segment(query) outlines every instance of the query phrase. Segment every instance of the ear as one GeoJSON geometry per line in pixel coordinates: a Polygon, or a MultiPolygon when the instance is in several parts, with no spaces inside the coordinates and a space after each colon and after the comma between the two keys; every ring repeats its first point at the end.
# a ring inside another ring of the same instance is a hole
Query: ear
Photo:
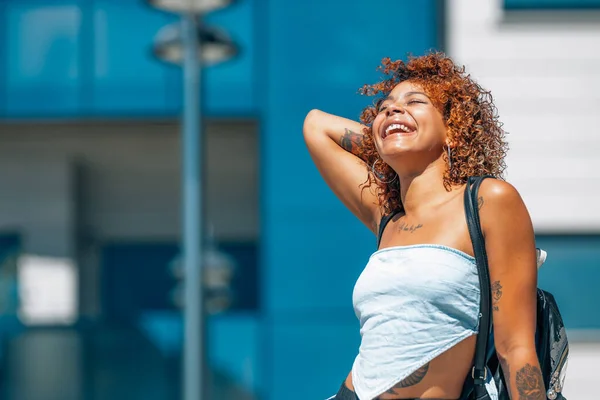
{"type": "Polygon", "coordinates": [[[446,146],[450,148],[451,149],[453,149],[455,145],[453,141],[451,139],[447,138],[446,141],[446,146]]]}

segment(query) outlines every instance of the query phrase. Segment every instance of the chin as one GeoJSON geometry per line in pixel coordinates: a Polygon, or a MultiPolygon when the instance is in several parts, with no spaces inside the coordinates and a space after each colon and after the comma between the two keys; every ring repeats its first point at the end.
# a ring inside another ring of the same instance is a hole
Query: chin
{"type": "Polygon", "coordinates": [[[390,157],[399,156],[411,152],[415,151],[414,146],[407,143],[403,143],[400,141],[396,141],[391,143],[384,143],[379,147],[379,152],[382,157],[390,157]]]}

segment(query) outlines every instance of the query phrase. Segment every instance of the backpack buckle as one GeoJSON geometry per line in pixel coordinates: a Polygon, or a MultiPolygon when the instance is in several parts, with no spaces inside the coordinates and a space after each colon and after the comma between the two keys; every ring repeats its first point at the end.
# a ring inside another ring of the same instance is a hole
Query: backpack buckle
{"type": "Polygon", "coordinates": [[[480,379],[485,381],[487,378],[487,368],[484,368],[483,371],[483,376],[481,376],[481,371],[479,371],[480,373],[477,374],[477,378],[475,375],[476,371],[476,369],[474,366],[472,369],[472,373],[471,375],[473,379],[480,379]]]}

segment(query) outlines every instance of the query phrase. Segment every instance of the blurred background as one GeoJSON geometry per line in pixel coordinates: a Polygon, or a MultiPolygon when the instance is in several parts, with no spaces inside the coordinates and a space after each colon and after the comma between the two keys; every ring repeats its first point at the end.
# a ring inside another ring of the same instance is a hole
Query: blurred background
{"type": "MultiPolygon", "coordinates": [[[[238,0],[201,18],[229,38],[237,50],[219,63],[203,67],[200,89],[202,192],[206,301],[203,342],[206,350],[206,390],[210,399],[323,399],[335,393],[350,369],[359,345],[358,324],[350,302],[353,285],[375,245],[375,239],[341,204],[323,183],[302,142],[302,122],[312,107],[355,119],[371,100],[357,95],[357,88],[380,79],[376,68],[383,57],[400,58],[434,49],[447,51],[493,93],[511,145],[507,178],[521,191],[535,222],[538,245],[549,253],[540,273],[540,287],[553,292],[562,310],[571,343],[571,358],[564,392],[569,400],[597,399],[595,368],[600,359],[600,315],[597,291],[600,283],[600,138],[600,0],[442,0],[349,2],[340,0],[238,0]]],[[[181,249],[182,229],[182,116],[184,105],[183,69],[155,51],[164,28],[178,23],[179,17],[140,0],[0,0],[0,400],[143,400],[182,399],[184,339],[181,249]]]]}

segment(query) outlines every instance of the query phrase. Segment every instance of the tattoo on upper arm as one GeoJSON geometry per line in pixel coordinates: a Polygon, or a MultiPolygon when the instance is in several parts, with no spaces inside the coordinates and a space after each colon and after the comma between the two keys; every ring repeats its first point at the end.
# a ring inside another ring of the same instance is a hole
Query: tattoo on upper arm
{"type": "Polygon", "coordinates": [[[347,151],[357,156],[358,149],[362,148],[363,140],[363,135],[357,133],[347,128],[346,128],[344,133],[341,137],[340,142],[340,146],[347,151]]]}
{"type": "Polygon", "coordinates": [[[409,226],[406,222],[402,221],[398,226],[398,230],[401,231],[406,231],[412,233],[413,233],[417,230],[423,227],[423,225],[421,224],[416,224],[418,225],[413,224],[409,226]]]}
{"type": "Polygon", "coordinates": [[[396,390],[416,385],[422,381],[427,373],[429,368],[429,363],[428,363],[421,367],[409,376],[398,383],[388,390],[385,393],[396,394],[396,390]]]}
{"type": "Polygon", "coordinates": [[[482,208],[484,204],[484,200],[482,196],[481,196],[479,197],[478,198],[478,209],[481,210],[481,208],[482,208]]]}
{"type": "Polygon", "coordinates": [[[498,304],[500,299],[502,295],[502,287],[500,283],[500,281],[494,281],[491,286],[492,296],[492,307],[494,311],[499,311],[499,308],[498,304]]]}
{"type": "Polygon", "coordinates": [[[527,364],[516,373],[516,385],[519,395],[519,400],[546,400],[546,393],[545,395],[543,380],[540,369],[529,364],[527,364]]]}

